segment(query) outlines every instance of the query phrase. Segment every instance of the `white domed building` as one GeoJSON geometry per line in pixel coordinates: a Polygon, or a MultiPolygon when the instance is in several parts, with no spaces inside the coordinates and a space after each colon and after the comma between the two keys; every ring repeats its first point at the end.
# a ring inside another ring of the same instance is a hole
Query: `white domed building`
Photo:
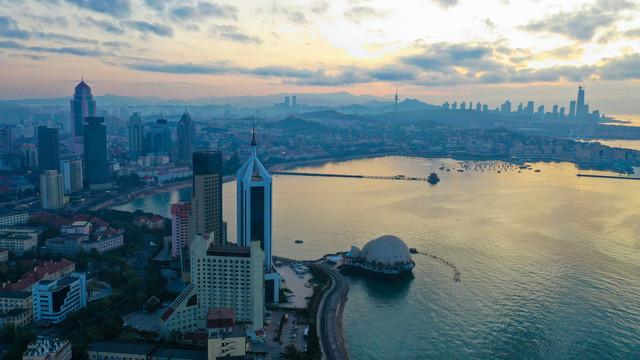
{"type": "Polygon", "coordinates": [[[409,249],[405,243],[398,237],[391,235],[386,235],[370,241],[360,250],[357,246],[352,246],[350,251],[343,255],[344,263],[340,266],[340,270],[347,271],[351,270],[365,273],[369,275],[385,277],[395,277],[410,274],[415,265],[411,257],[409,249]]]}

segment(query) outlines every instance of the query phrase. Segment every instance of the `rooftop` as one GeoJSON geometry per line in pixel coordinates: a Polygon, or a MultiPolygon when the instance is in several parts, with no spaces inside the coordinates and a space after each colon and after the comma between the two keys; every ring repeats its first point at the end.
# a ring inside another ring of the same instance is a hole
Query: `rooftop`
{"type": "Polygon", "coordinates": [[[146,356],[150,354],[153,349],[155,348],[155,344],[143,343],[126,342],[112,341],[98,341],[93,343],[88,351],[97,352],[128,354],[142,355],[146,356]]]}
{"type": "Polygon", "coordinates": [[[32,296],[32,293],[27,291],[0,291],[0,298],[7,298],[24,299],[32,296]]]}
{"type": "Polygon", "coordinates": [[[206,328],[210,329],[227,328],[232,328],[235,324],[235,315],[233,309],[229,307],[223,308],[212,308],[208,311],[206,324],[206,328]]]}
{"type": "Polygon", "coordinates": [[[246,257],[250,257],[250,247],[237,246],[233,245],[212,245],[207,251],[207,255],[214,256],[229,256],[246,257]]]}

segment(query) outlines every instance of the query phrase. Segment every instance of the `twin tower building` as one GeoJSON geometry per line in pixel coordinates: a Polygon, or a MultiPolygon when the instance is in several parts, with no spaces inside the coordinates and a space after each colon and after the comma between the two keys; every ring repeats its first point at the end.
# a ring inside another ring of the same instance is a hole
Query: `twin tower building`
{"type": "Polygon", "coordinates": [[[183,278],[189,285],[160,317],[160,333],[165,336],[174,331],[182,332],[205,331],[210,309],[232,308],[237,323],[245,324],[248,332],[262,330],[265,303],[278,302],[281,278],[272,264],[272,177],[257,157],[255,131],[251,143],[251,156],[237,172],[237,245],[229,244],[226,238],[226,229],[222,217],[222,160],[220,151],[198,151],[193,153],[193,188],[190,204],[183,202],[172,205],[174,254],[179,249],[182,264],[183,278]],[[176,229],[175,223],[187,225],[187,229],[176,229]],[[176,221],[181,215],[183,222],[176,221]]]}

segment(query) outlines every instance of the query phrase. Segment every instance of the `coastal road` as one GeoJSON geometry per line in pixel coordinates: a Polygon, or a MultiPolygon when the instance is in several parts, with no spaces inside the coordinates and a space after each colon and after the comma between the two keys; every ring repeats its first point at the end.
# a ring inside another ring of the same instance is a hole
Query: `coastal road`
{"type": "Polygon", "coordinates": [[[342,328],[342,314],[348,290],[348,286],[346,280],[337,270],[321,265],[321,269],[325,271],[331,279],[331,285],[323,297],[319,307],[318,316],[319,331],[320,341],[323,353],[323,358],[329,360],[348,360],[349,358],[344,342],[344,338],[342,328]]]}

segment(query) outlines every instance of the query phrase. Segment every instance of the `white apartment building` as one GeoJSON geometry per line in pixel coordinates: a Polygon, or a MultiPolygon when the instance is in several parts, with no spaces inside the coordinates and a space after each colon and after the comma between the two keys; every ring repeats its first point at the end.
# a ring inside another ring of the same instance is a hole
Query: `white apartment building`
{"type": "Polygon", "coordinates": [[[48,321],[55,324],[63,321],[69,313],[79,310],[87,306],[87,283],[86,274],[82,273],[73,273],[57,280],[39,280],[32,288],[34,321],[48,321]]]}

